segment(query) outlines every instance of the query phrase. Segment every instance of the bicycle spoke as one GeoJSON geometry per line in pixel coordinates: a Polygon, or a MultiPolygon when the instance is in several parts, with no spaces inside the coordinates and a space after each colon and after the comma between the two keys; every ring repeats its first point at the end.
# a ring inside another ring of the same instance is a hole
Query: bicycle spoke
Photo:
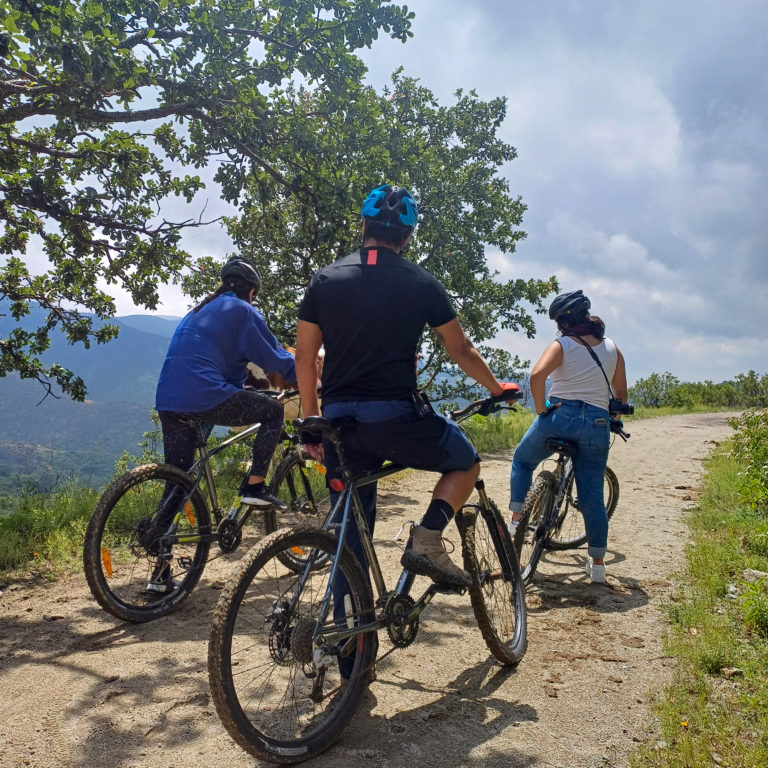
{"type": "MultiPolygon", "coordinates": [[[[214,616],[209,653],[209,667],[214,698],[223,722],[235,739],[250,752],[264,757],[272,744],[276,751],[295,744],[297,750],[317,749],[338,734],[351,713],[362,689],[362,670],[371,664],[372,637],[358,634],[350,684],[343,688],[337,650],[328,649],[330,664],[319,668],[312,640],[330,574],[330,568],[296,572],[284,564],[285,551],[297,545],[329,561],[335,553],[336,541],[332,535],[308,529],[276,532],[245,557],[238,579],[227,587],[214,616]]],[[[361,570],[343,558],[338,575],[348,579],[351,614],[342,618],[342,626],[371,620],[372,610],[369,592],[361,570]]],[[[333,602],[324,629],[334,629],[333,602]]]]}
{"type": "Polygon", "coordinates": [[[147,621],[175,610],[198,581],[206,560],[209,544],[202,539],[209,528],[208,513],[201,500],[192,490],[192,481],[186,473],[166,465],[147,465],[127,472],[108,487],[100,499],[87,528],[83,555],[85,572],[92,592],[101,605],[118,618],[130,621],[147,621]],[[173,535],[164,537],[170,529],[173,535]]]}
{"type": "Polygon", "coordinates": [[[485,512],[488,521],[479,507],[467,507],[461,515],[460,526],[464,564],[472,581],[469,591],[473,609],[479,627],[489,649],[499,661],[505,664],[517,664],[525,652],[527,643],[526,622],[526,611],[522,583],[516,562],[508,562],[508,556],[515,558],[509,541],[509,553],[504,549],[505,545],[497,532],[505,530],[504,523],[494,503],[490,501],[490,510],[485,512]]]}
{"type": "Polygon", "coordinates": [[[547,523],[555,497],[556,480],[551,472],[543,470],[536,478],[524,501],[520,520],[515,533],[514,545],[518,556],[522,578],[525,583],[529,582],[533,576],[549,533],[546,529],[547,523]]]}

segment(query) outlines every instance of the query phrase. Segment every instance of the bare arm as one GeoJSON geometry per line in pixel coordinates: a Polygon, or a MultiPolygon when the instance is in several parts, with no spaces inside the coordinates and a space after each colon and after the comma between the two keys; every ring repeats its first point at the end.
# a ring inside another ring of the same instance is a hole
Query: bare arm
{"type": "Polygon", "coordinates": [[[304,416],[320,415],[319,404],[317,394],[318,368],[317,364],[318,354],[323,342],[322,332],[316,324],[305,321],[298,320],[296,342],[295,365],[300,399],[304,416]]]}
{"type": "Polygon", "coordinates": [[[625,364],[624,357],[618,347],[616,347],[617,355],[617,365],[611,382],[611,386],[615,397],[619,399],[623,402],[627,402],[628,393],[625,364]]]}
{"type": "Polygon", "coordinates": [[[532,369],[530,376],[530,387],[536,413],[540,414],[546,411],[545,383],[550,374],[563,363],[563,352],[562,347],[558,341],[553,341],[546,349],[532,369]]]}
{"type": "Polygon", "coordinates": [[[454,319],[434,329],[452,361],[456,363],[465,373],[486,389],[493,395],[499,394],[502,390],[501,385],[465,333],[457,318],[454,319]]]}

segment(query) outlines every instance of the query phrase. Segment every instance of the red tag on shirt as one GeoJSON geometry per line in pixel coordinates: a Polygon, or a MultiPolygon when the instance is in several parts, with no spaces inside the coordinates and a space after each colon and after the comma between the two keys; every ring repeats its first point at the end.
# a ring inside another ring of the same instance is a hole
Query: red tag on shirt
{"type": "Polygon", "coordinates": [[[367,265],[377,265],[377,257],[378,253],[376,249],[368,250],[367,261],[367,265]]]}

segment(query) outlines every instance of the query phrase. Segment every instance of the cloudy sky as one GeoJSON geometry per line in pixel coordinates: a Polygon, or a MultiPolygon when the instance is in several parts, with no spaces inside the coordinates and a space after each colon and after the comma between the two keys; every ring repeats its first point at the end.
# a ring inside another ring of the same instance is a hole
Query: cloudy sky
{"type": "MultiPolygon", "coordinates": [[[[416,13],[412,39],[405,45],[381,38],[365,56],[371,83],[381,87],[400,64],[447,104],[456,88],[475,89],[482,98],[507,97],[508,111],[501,135],[520,155],[504,169],[514,195],[521,195],[528,208],[522,225],[528,236],[511,257],[489,251],[488,258],[503,278],[558,276],[563,290],[583,289],[626,356],[630,381],[667,370],[684,380],[729,379],[750,369],[768,373],[768,258],[765,250],[768,231],[768,14],[763,0],[719,2],[684,0],[519,2],[514,0],[419,0],[409,4],[416,13]]],[[[550,321],[541,316],[535,341],[510,333],[498,338],[502,346],[534,361],[554,334],[550,321]]],[[[181,314],[183,309],[169,293],[164,314],[181,314]]],[[[222,245],[220,232],[209,239],[222,245]]]]}

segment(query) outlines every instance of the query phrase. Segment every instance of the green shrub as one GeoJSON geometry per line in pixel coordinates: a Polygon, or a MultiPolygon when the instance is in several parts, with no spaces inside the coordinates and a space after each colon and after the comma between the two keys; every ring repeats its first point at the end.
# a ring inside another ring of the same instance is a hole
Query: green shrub
{"type": "Polygon", "coordinates": [[[533,414],[527,410],[521,409],[516,411],[488,417],[476,415],[465,421],[462,425],[470,437],[481,456],[489,453],[511,449],[518,444],[533,420],[533,414]]]}
{"type": "Polygon", "coordinates": [[[763,578],[756,583],[748,585],[743,598],[744,621],[746,626],[752,631],[764,637],[768,637],[768,594],[763,578]]]}
{"type": "Polygon", "coordinates": [[[0,571],[8,573],[37,564],[45,570],[58,572],[80,560],[85,527],[98,498],[98,492],[70,480],[49,494],[26,492],[13,499],[8,513],[0,519],[0,571]]]}
{"type": "Polygon", "coordinates": [[[744,502],[761,514],[768,516],[768,409],[746,411],[739,417],[731,420],[731,424],[737,430],[733,442],[732,456],[741,464],[741,481],[740,495],[744,502]]]}

